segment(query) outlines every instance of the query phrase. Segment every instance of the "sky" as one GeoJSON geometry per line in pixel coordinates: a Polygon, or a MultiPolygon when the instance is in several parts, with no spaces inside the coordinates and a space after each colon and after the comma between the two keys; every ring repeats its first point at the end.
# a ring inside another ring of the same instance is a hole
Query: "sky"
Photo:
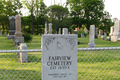
{"type": "MultiPolygon", "coordinates": [[[[105,3],[105,10],[109,12],[112,16],[111,18],[113,19],[114,18],[118,18],[120,21],[120,0],[105,0],[104,5],[105,3]]],[[[44,3],[48,6],[52,5],[50,4],[54,5],[54,0],[44,0],[44,3]]],[[[60,4],[62,3],[62,6],[66,1],[67,0],[55,0],[55,4],[61,3],[60,4]]],[[[25,14],[29,14],[25,12],[25,9],[23,12],[24,16],[25,14]]],[[[26,11],[27,11],[27,10],[26,9],[26,11]]]]}

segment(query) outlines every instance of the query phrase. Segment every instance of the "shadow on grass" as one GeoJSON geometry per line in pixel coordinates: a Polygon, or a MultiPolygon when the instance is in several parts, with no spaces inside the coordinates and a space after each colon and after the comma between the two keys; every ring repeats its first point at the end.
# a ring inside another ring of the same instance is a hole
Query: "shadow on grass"
{"type": "Polygon", "coordinates": [[[4,69],[0,69],[0,80],[42,80],[41,77],[41,72],[37,72],[33,70],[10,70],[4,69]]]}

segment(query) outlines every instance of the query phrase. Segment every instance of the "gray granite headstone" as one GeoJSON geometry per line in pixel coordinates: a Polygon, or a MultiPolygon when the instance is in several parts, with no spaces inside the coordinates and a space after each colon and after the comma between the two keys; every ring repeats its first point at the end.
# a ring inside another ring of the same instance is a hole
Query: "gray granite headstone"
{"type": "Polygon", "coordinates": [[[49,34],[52,34],[52,23],[49,23],[49,34]]]}
{"type": "Polygon", "coordinates": [[[67,28],[63,28],[62,33],[63,34],[68,34],[68,29],[67,28]]]}
{"type": "Polygon", "coordinates": [[[84,34],[85,33],[81,33],[81,38],[85,37],[84,34]]]}
{"type": "Polygon", "coordinates": [[[63,35],[55,34],[50,34],[52,35],[46,34],[48,35],[43,35],[42,38],[42,80],[77,80],[77,35],[73,34],[67,34],[63,35]]]}
{"type": "Polygon", "coordinates": [[[61,28],[59,28],[59,34],[61,34],[61,28]]]}
{"type": "Polygon", "coordinates": [[[45,33],[43,34],[47,34],[47,20],[45,23],[45,33]]]}
{"type": "Polygon", "coordinates": [[[15,35],[15,17],[13,16],[9,16],[10,25],[9,36],[8,34],[8,39],[12,39],[15,35]]]}
{"type": "Polygon", "coordinates": [[[104,35],[105,36],[107,36],[107,32],[105,30],[104,35]]]}
{"type": "Polygon", "coordinates": [[[94,40],[95,30],[95,26],[93,25],[90,26],[90,31],[89,36],[90,34],[88,46],[90,48],[94,48],[95,46],[94,40]]]}

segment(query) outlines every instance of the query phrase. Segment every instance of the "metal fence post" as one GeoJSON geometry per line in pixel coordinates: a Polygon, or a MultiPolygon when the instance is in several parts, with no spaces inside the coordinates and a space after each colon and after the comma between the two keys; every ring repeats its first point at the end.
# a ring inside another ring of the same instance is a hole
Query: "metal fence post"
{"type": "MultiPolygon", "coordinates": [[[[27,59],[27,52],[20,52],[20,62],[23,63],[27,63],[28,62],[27,59]]],[[[20,50],[26,50],[27,49],[27,45],[25,43],[21,43],[20,46],[20,50]]]]}

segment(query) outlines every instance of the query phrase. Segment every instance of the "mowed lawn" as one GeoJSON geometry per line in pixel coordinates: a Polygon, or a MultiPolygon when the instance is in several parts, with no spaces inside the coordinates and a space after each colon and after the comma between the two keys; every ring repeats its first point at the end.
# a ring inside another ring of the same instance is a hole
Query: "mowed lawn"
{"type": "MultiPolygon", "coordinates": [[[[120,50],[99,50],[97,51],[78,51],[78,57],[77,74],[77,80],[120,80],[120,50]]],[[[29,52],[28,55],[28,63],[20,63],[19,60],[19,56],[14,53],[0,53],[0,80],[42,80],[41,71],[41,52],[29,52]]],[[[7,37],[2,36],[1,38],[0,36],[0,50],[13,50],[18,48],[14,47],[13,40],[8,40],[7,37]]],[[[108,41],[102,40],[101,41],[99,36],[99,39],[95,39],[95,43],[96,47],[119,47],[120,45],[120,43],[108,41]]],[[[41,47],[41,36],[37,36],[35,35],[34,34],[33,39],[30,43],[26,43],[28,49],[40,49],[41,47]]],[[[78,40],[80,43],[81,44],[77,46],[80,48],[84,48],[88,46],[89,38],[87,37],[85,38],[78,38],[78,40]]]]}

